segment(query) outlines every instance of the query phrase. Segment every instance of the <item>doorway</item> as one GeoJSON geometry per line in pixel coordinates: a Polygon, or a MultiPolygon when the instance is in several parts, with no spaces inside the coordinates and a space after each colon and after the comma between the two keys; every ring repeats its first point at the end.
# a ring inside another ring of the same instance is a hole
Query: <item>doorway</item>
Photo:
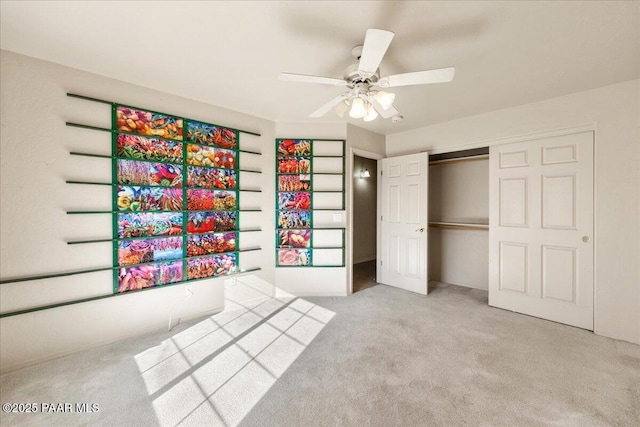
{"type": "Polygon", "coordinates": [[[352,266],[353,270],[352,281],[354,293],[358,292],[376,285],[376,269],[377,225],[376,221],[377,211],[377,160],[364,157],[354,154],[352,183],[353,195],[353,245],[352,266]]]}

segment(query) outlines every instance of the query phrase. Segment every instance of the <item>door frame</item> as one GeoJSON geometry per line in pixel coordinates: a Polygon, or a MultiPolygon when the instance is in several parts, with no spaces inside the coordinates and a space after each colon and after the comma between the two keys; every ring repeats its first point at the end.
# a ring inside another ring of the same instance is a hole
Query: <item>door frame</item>
{"type": "MultiPolygon", "coordinates": [[[[353,180],[359,172],[354,170],[354,155],[378,161],[386,157],[381,154],[350,147],[348,150],[348,163],[349,179],[347,183],[348,205],[348,215],[347,222],[348,226],[347,233],[347,287],[347,296],[353,294],[353,238],[353,215],[354,209],[353,184],[353,180]]],[[[376,221],[376,255],[379,259],[380,244],[379,246],[380,236],[380,226],[379,221],[376,221]]],[[[376,191],[376,215],[380,208],[380,180],[378,180],[376,191]]],[[[376,263],[376,281],[378,281],[378,269],[376,263]]]]}

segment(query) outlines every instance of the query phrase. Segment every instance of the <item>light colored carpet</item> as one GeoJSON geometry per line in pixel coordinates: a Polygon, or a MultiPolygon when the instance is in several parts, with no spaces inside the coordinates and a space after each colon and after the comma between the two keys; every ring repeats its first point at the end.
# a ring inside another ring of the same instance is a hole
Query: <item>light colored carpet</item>
{"type": "Polygon", "coordinates": [[[587,331],[488,307],[486,292],[445,284],[436,284],[427,298],[379,284],[348,297],[298,298],[287,296],[254,298],[251,304],[229,304],[229,310],[209,318],[180,325],[171,332],[162,332],[77,354],[1,376],[0,394],[2,402],[84,402],[100,404],[98,413],[2,414],[1,425],[93,425],[125,426],[136,425],[352,426],[465,425],[510,426],[640,426],[640,347],[595,335],[587,331]]]}

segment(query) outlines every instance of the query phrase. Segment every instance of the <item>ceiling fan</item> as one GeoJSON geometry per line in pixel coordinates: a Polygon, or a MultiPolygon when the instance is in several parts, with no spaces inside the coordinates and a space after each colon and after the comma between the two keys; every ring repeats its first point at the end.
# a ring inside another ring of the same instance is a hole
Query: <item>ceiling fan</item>
{"type": "Polygon", "coordinates": [[[312,113],[309,117],[322,117],[332,109],[342,118],[349,109],[349,116],[353,118],[361,118],[365,121],[375,120],[379,115],[386,119],[393,116],[394,122],[403,119],[399,112],[393,105],[395,94],[376,89],[373,87],[387,88],[412,85],[449,82],[453,79],[455,72],[455,67],[450,67],[392,75],[380,78],[379,66],[394,36],[393,32],[377,29],[367,29],[364,44],[353,48],[352,55],[359,61],[347,67],[343,79],[288,73],[280,73],[279,79],[285,81],[327,84],[338,86],[347,86],[349,90],[339,95],[312,113]]]}

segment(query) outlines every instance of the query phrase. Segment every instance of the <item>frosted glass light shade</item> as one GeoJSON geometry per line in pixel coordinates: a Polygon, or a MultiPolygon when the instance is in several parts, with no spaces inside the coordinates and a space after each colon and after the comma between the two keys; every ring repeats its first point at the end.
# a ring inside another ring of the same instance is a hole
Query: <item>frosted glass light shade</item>
{"type": "Polygon", "coordinates": [[[360,171],[360,178],[369,178],[370,176],[370,171],[369,173],[368,169],[365,169],[360,171]]]}
{"type": "Polygon", "coordinates": [[[394,100],[395,100],[395,94],[382,91],[378,91],[374,96],[377,102],[381,105],[384,110],[387,110],[392,105],[394,100]]]}
{"type": "Polygon", "coordinates": [[[375,109],[371,104],[368,104],[367,112],[363,119],[366,122],[372,121],[376,119],[378,116],[378,114],[375,109]]]}
{"type": "Polygon", "coordinates": [[[364,117],[366,113],[366,109],[364,103],[364,101],[360,98],[356,98],[354,99],[353,99],[351,108],[349,113],[350,117],[355,118],[362,118],[364,117]]]}

